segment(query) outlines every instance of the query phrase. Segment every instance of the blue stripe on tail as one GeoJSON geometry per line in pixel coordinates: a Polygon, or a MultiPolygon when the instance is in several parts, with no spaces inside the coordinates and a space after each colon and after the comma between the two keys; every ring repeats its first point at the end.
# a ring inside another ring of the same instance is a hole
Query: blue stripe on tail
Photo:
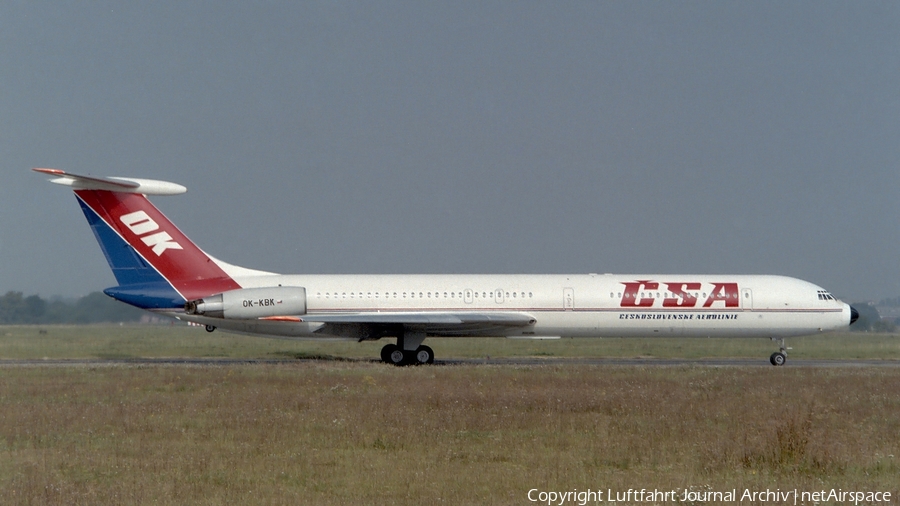
{"type": "Polygon", "coordinates": [[[126,242],[87,205],[78,197],[79,204],[103,252],[119,286],[103,290],[106,294],[116,299],[141,308],[148,309],[161,308],[182,308],[185,300],[158,271],[144,261],[130,245],[126,242]]]}

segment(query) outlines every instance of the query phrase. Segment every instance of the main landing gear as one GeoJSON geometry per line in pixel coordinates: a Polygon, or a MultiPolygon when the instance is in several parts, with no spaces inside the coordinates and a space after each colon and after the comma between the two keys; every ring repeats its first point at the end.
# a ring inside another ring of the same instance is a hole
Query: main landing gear
{"type": "Polygon", "coordinates": [[[397,366],[416,365],[430,364],[434,362],[434,351],[428,346],[420,344],[426,338],[424,334],[415,334],[409,333],[398,337],[397,344],[388,344],[383,347],[380,355],[383,362],[397,366]]]}
{"type": "Polygon", "coordinates": [[[429,346],[423,345],[418,346],[415,350],[404,350],[394,344],[386,344],[381,351],[381,360],[386,363],[398,366],[431,364],[434,360],[434,352],[429,346]]]}
{"type": "Polygon", "coordinates": [[[774,338],[773,336],[772,341],[778,341],[780,344],[780,351],[773,353],[770,357],[770,363],[774,366],[783,366],[786,361],[787,352],[790,348],[786,348],[784,338],[774,338]]]}

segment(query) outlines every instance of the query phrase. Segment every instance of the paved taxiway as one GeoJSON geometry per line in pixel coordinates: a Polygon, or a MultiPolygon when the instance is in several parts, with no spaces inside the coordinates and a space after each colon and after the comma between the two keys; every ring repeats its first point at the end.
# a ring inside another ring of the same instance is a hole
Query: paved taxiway
{"type": "MultiPolygon", "coordinates": [[[[569,365],[620,366],[657,367],[662,366],[734,367],[773,367],[766,358],[758,359],[747,358],[723,359],[664,359],[642,358],[543,358],[515,357],[513,358],[481,358],[436,360],[434,365],[511,365],[516,366],[569,365]]],[[[332,360],[314,359],[251,359],[215,358],[210,359],[192,358],[138,358],[134,359],[30,359],[0,360],[0,367],[43,367],[149,365],[190,366],[224,366],[262,364],[285,364],[311,362],[328,362],[332,360]]],[[[818,359],[789,359],[785,367],[900,367],[900,360],[871,360],[849,359],[828,360],[818,359]]],[[[338,359],[333,361],[369,363],[380,362],[376,359],[338,359]]]]}

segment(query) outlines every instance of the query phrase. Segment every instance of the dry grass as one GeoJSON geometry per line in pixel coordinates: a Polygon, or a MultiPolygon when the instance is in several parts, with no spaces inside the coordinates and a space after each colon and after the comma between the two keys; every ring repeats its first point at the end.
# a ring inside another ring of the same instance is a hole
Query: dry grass
{"type": "Polygon", "coordinates": [[[557,367],[444,366],[401,369],[380,364],[343,362],[223,367],[49,367],[0,369],[0,483],[4,502],[27,504],[261,503],[266,504],[523,504],[530,487],[546,490],[654,488],[766,488],[899,490],[900,370],[843,368],[557,367]]]}

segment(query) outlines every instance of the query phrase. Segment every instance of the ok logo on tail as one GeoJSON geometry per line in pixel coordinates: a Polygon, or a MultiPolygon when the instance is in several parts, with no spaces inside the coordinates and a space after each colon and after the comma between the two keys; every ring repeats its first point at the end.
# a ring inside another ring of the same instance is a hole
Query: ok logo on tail
{"type": "Polygon", "coordinates": [[[182,246],[173,240],[173,239],[167,232],[163,231],[155,233],[150,233],[159,229],[159,225],[143,211],[139,210],[128,214],[122,215],[119,219],[131,232],[140,237],[142,241],[149,247],[151,247],[154,253],[159,257],[166,249],[174,249],[183,250],[182,246]]]}

